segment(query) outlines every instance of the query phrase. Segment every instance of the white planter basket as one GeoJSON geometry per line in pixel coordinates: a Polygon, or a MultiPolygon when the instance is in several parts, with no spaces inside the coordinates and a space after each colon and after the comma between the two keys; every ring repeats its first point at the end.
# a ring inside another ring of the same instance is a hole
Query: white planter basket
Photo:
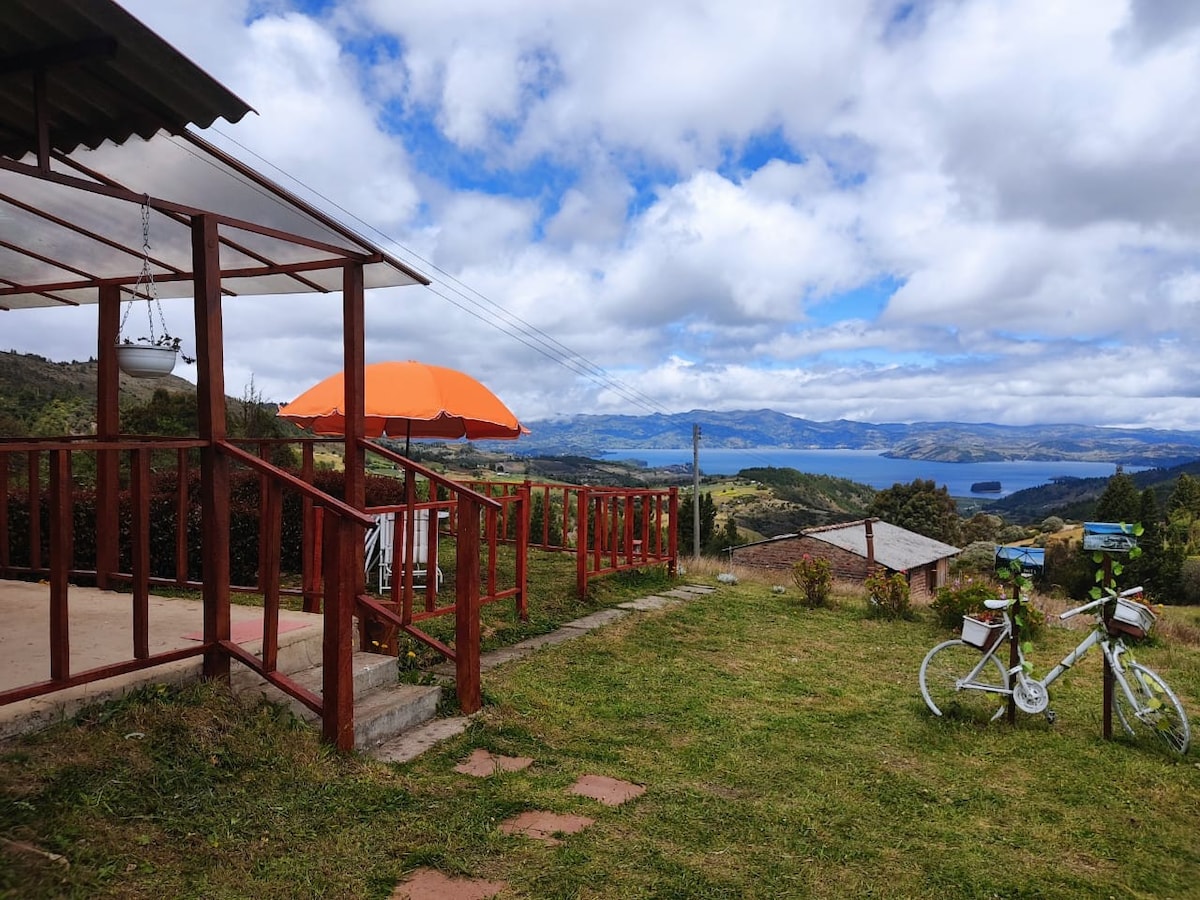
{"type": "Polygon", "coordinates": [[[1004,622],[985,622],[964,614],[961,638],[965,642],[983,650],[988,650],[999,638],[1004,628],[1004,622]]]}
{"type": "Polygon", "coordinates": [[[1157,617],[1149,608],[1142,604],[1119,597],[1116,603],[1116,607],[1111,618],[1108,622],[1109,630],[1122,632],[1136,638],[1144,638],[1152,629],[1157,617]]]}
{"type": "Polygon", "coordinates": [[[165,376],[173,372],[179,350],[172,346],[141,344],[118,344],[116,348],[118,363],[121,371],[133,377],[142,378],[153,378],[165,376]]]}

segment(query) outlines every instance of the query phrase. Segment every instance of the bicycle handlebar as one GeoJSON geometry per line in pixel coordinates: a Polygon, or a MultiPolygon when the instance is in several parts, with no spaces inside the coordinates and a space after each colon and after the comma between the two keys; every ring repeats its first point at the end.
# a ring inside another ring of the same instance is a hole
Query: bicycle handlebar
{"type": "Polygon", "coordinates": [[[1063,612],[1059,617],[1064,620],[1081,613],[1085,612],[1105,603],[1109,598],[1105,597],[1101,597],[1082,606],[1063,612]]]}

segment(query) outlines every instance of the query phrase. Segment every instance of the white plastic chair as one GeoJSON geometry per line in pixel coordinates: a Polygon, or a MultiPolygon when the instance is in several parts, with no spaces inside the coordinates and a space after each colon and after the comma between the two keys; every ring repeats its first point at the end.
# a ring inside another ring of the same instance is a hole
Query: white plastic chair
{"type": "MultiPolygon", "coordinates": [[[[377,567],[380,592],[390,590],[395,551],[393,538],[398,545],[402,566],[412,564],[414,587],[425,589],[427,585],[429,562],[429,509],[419,509],[414,512],[413,560],[405,561],[403,557],[407,550],[406,529],[407,515],[390,512],[375,514],[376,525],[366,535],[365,557],[368,574],[373,564],[377,567]]],[[[436,565],[436,554],[433,566],[435,573],[439,590],[444,580],[443,571],[436,565]]]]}

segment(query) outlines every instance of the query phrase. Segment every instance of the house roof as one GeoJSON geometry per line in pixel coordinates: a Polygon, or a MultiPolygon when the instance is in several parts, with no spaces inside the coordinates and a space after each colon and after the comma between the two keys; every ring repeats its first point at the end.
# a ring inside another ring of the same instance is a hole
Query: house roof
{"type": "MultiPolygon", "coordinates": [[[[960,552],[958,548],[876,519],[872,519],[874,561],[894,571],[903,571],[955,555],[960,552]]],[[[807,529],[799,533],[781,535],[759,543],[790,540],[806,537],[821,541],[866,558],[866,519],[852,522],[807,529]]]]}
{"type": "Polygon", "coordinates": [[[157,297],[193,296],[192,217],[205,213],[218,221],[223,291],[228,295],[341,291],[345,261],[362,262],[365,288],[429,282],[427,278],[352,230],[191,131],[223,117],[234,123],[251,108],[110,0],[4,0],[0,12],[0,310],[96,303],[100,284],[119,284],[124,300],[134,297],[147,254],[157,297]],[[143,253],[142,205],[148,209],[150,252],[143,253]],[[44,127],[39,127],[34,109],[44,110],[44,127]]]}
{"type": "Polygon", "coordinates": [[[94,149],[107,140],[120,144],[135,135],[148,139],[162,129],[177,132],[190,124],[208,128],[218,117],[237,123],[252,108],[111,0],[5,0],[0,6],[0,155],[16,159],[37,151],[38,141],[34,121],[36,75],[41,78],[48,110],[50,148],[66,154],[81,146],[94,149]]]}

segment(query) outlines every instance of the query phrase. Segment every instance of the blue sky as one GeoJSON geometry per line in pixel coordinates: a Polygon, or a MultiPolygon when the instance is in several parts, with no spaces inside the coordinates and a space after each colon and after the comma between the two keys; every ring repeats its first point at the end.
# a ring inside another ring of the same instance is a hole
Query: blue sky
{"type": "MultiPolygon", "coordinates": [[[[769,407],[815,420],[1056,422],[1200,429],[1200,364],[1192,346],[1200,316],[1200,6],[1187,0],[962,0],[956,2],[667,0],[652,4],[624,0],[398,3],[387,0],[210,0],[200,17],[192,4],[123,0],[125,6],[259,111],[236,125],[219,121],[208,137],[320,203],[435,278],[435,286],[388,292],[368,304],[368,359],[420,359],[465,369],[488,383],[526,420],[579,412],[642,412],[769,407]]],[[[328,322],[330,303],[301,297],[280,327],[277,305],[249,300],[227,306],[227,386],[254,382],[272,399],[287,400],[338,367],[340,348],[328,322]],[[274,332],[270,353],[254,336],[274,332]]],[[[13,346],[57,358],[87,357],[89,334],[46,329],[34,314],[13,325],[13,346]]]]}

